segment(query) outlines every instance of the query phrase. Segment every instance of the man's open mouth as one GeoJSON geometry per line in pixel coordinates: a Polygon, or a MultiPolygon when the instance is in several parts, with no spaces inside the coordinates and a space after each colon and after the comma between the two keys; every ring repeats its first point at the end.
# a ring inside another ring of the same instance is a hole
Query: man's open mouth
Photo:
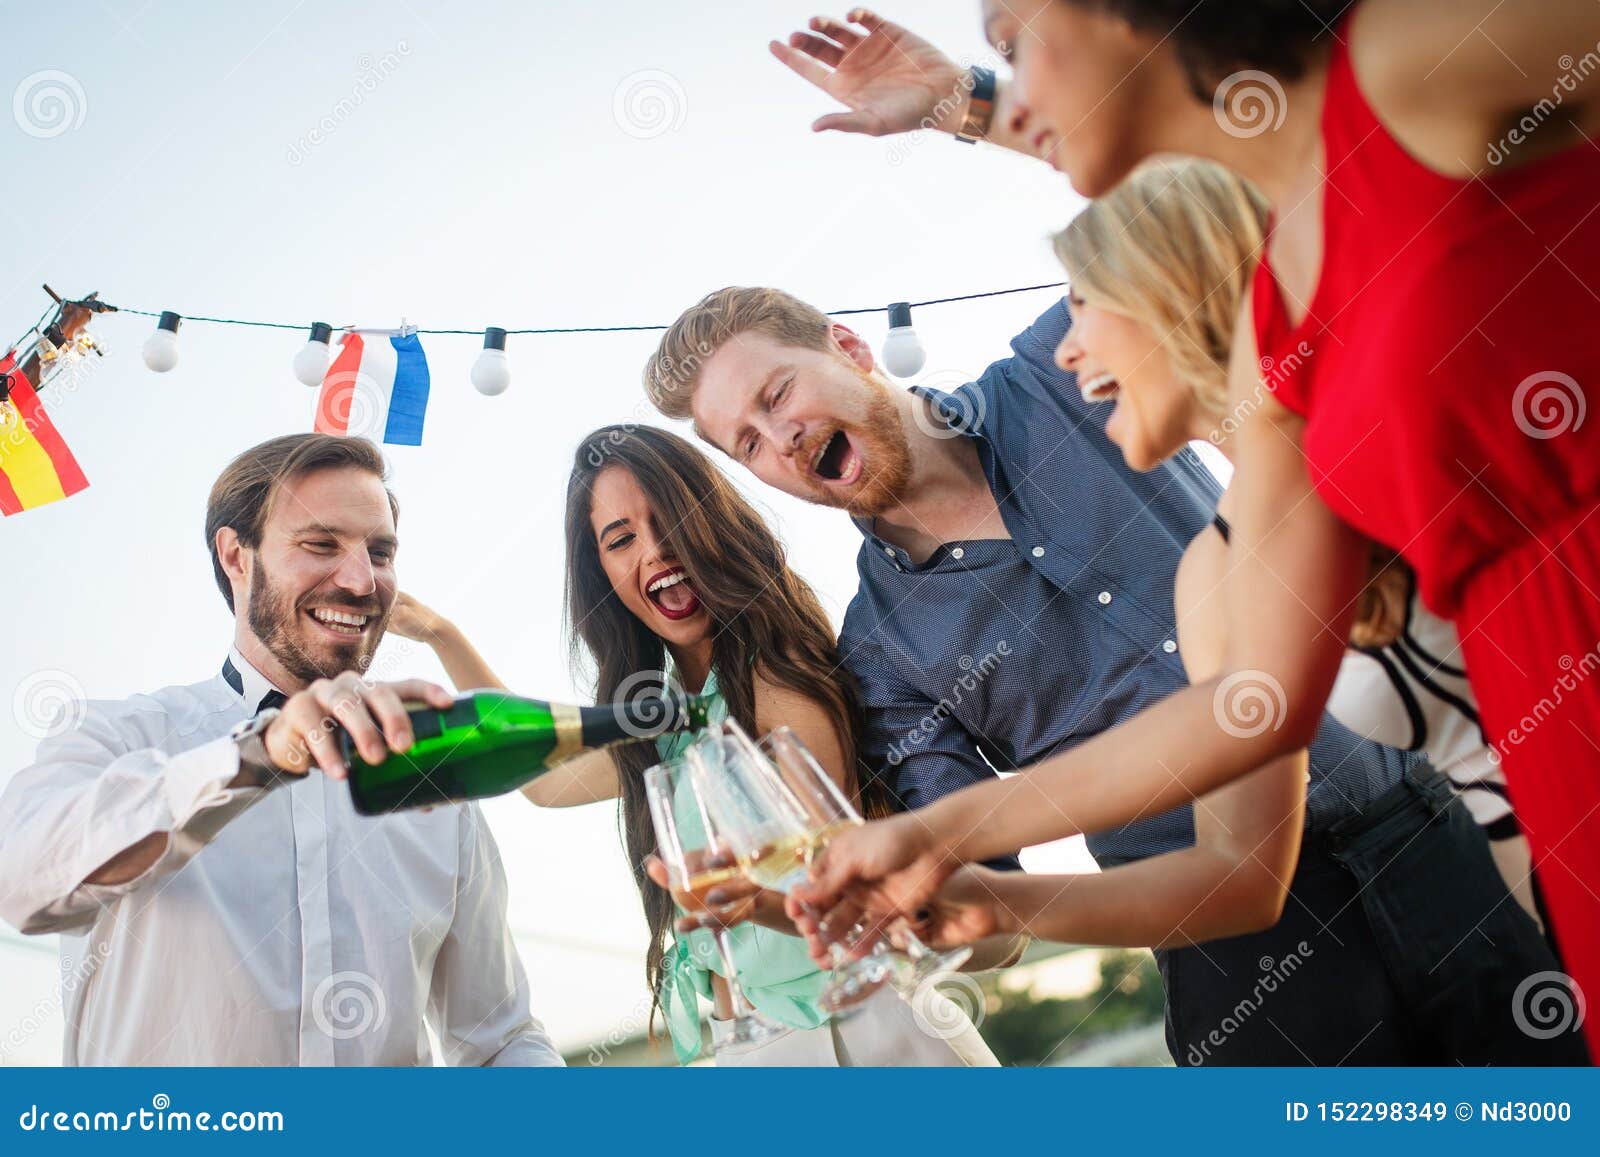
{"type": "Polygon", "coordinates": [[[811,465],[812,473],[825,482],[834,483],[852,483],[859,477],[861,466],[860,457],[845,432],[841,430],[836,432],[823,445],[817,453],[811,465]]]}
{"type": "Polygon", "coordinates": [[[324,607],[307,608],[306,614],[320,626],[334,634],[347,636],[352,638],[361,636],[376,617],[374,614],[324,607]]]}
{"type": "Polygon", "coordinates": [[[1083,399],[1087,402],[1094,403],[1107,400],[1115,396],[1120,388],[1117,378],[1108,373],[1099,373],[1089,377],[1079,379],[1078,384],[1083,399]]]}
{"type": "Polygon", "coordinates": [[[702,606],[692,582],[682,567],[672,567],[653,576],[646,585],[646,596],[663,616],[674,621],[685,619],[696,613],[702,606]]]}

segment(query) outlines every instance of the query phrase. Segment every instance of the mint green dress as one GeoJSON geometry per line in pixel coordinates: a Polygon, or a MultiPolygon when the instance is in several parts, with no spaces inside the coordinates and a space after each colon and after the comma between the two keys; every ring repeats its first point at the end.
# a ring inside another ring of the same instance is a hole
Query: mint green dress
{"type": "MultiPolygon", "coordinates": [[[[799,1029],[815,1028],[829,1021],[828,1014],[817,1007],[817,1001],[827,982],[827,975],[810,959],[803,940],[747,921],[729,930],[729,941],[740,984],[751,1004],[767,1019],[799,1029]]],[[[698,997],[712,998],[710,974],[724,972],[713,931],[699,928],[692,933],[678,935],[666,954],[666,979],[663,1006],[676,1058],[681,1065],[694,1059],[702,1051],[698,997]]],[[[694,737],[681,732],[662,736],[655,741],[660,759],[666,761],[684,754],[694,737]]],[[[728,714],[713,672],[709,674],[701,693],[716,700],[708,715],[711,723],[720,723],[728,714]]]]}

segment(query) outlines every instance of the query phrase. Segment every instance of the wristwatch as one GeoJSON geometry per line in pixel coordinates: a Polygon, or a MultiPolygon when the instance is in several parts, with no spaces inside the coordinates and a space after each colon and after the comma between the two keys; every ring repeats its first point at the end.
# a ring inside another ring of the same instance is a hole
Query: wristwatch
{"type": "Polygon", "coordinates": [[[958,141],[971,144],[980,139],[986,138],[993,118],[996,90],[996,75],[993,70],[979,66],[974,66],[968,70],[968,80],[970,84],[969,99],[961,125],[957,128],[955,136],[958,141]]]}
{"type": "Polygon", "coordinates": [[[236,725],[229,734],[239,748],[239,772],[229,786],[265,788],[277,782],[285,773],[272,762],[265,749],[264,732],[281,712],[276,708],[267,708],[252,718],[236,725]]]}

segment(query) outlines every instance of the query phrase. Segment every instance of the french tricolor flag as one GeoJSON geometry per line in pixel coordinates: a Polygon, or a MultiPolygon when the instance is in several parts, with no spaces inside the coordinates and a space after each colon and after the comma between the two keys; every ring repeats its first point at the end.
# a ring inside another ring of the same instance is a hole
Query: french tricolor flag
{"type": "Polygon", "coordinates": [[[339,352],[324,378],[318,398],[314,429],[319,432],[343,436],[360,436],[390,444],[421,445],[430,381],[426,357],[416,333],[387,337],[350,332],[342,338],[339,352]]]}

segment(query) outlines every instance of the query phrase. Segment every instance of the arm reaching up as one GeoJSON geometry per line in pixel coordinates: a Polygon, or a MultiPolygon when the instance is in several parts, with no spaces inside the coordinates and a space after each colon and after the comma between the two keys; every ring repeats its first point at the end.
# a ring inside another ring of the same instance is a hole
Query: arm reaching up
{"type": "MultiPolygon", "coordinates": [[[[494,688],[505,689],[505,683],[497,676],[458,625],[404,591],[399,593],[388,628],[403,637],[430,645],[457,689],[494,688]]],[[[610,751],[601,749],[581,752],[554,767],[520,789],[524,797],[541,807],[567,807],[615,799],[620,792],[615,759],[610,751]]]]}
{"type": "Polygon", "coordinates": [[[435,652],[449,677],[458,690],[485,688],[505,688],[504,684],[455,623],[402,590],[398,595],[387,629],[405,638],[427,644],[435,652]]]}
{"type": "MultiPolygon", "coordinates": [[[[787,42],[771,41],[769,51],[791,70],[849,108],[849,112],[826,114],[812,123],[813,131],[839,131],[881,137],[925,128],[954,135],[966,119],[972,87],[969,71],[916,34],[863,8],[855,8],[841,21],[826,17],[812,17],[808,32],[792,32],[787,42]]],[[[1036,158],[1042,157],[1052,142],[1025,111],[1008,98],[1007,87],[997,80],[993,114],[984,140],[1036,158]]]]}

